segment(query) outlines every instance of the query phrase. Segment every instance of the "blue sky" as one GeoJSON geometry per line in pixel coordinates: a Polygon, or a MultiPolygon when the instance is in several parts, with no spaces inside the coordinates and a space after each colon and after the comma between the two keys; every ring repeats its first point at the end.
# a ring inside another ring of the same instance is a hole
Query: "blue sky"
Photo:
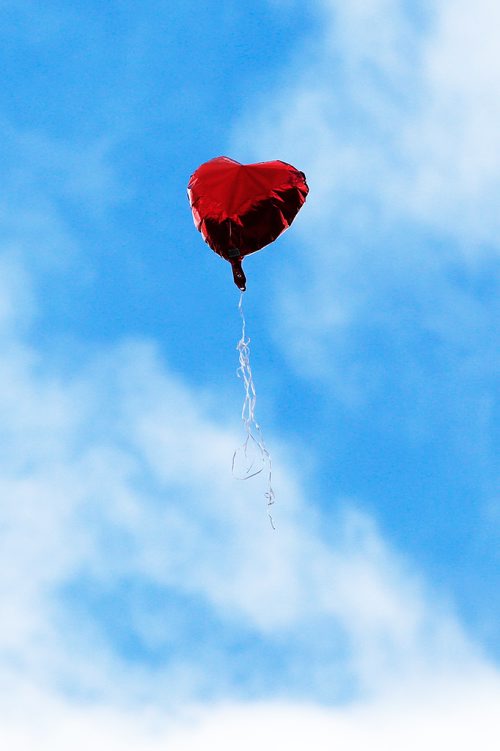
{"type": "Polygon", "coordinates": [[[216,3],[18,2],[0,2],[1,123],[0,268],[0,496],[2,503],[0,666],[3,746],[22,749],[100,747],[125,749],[266,748],[285,738],[288,748],[365,748],[497,748],[495,715],[500,695],[499,505],[495,471],[495,390],[498,367],[496,334],[500,179],[498,9],[488,0],[417,4],[401,0],[221,2],[216,3]],[[235,377],[240,322],[230,268],[205,245],[193,225],[186,196],[188,177],[201,162],[223,153],[244,162],[283,159],[305,171],[311,192],[290,233],[244,262],[249,286],[244,300],[258,395],[257,415],[273,458],[276,533],[268,523],[261,478],[240,484],[231,477],[231,457],[241,438],[242,385],[235,377]]]}

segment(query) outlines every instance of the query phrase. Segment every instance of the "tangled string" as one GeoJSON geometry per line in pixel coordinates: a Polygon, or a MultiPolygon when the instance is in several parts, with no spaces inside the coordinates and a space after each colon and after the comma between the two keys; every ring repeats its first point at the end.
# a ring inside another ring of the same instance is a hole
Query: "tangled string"
{"type": "Polygon", "coordinates": [[[239,364],[236,375],[243,380],[245,395],[241,416],[244,424],[246,436],[242,446],[234,451],[232,463],[232,473],[238,479],[245,480],[255,476],[267,469],[267,489],[265,493],[268,509],[268,514],[272,528],[275,529],[270,510],[275,501],[275,495],[272,486],[272,460],[265,444],[260,425],[255,418],[256,392],[250,362],[250,339],[246,334],[246,323],[243,308],[243,291],[239,298],[238,308],[242,322],[242,333],[237,345],[239,356],[239,364]]]}

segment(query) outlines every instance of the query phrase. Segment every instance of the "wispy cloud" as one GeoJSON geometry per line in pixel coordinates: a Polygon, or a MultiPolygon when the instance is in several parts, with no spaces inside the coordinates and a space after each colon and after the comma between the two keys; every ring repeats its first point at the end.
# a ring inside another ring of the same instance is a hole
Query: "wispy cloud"
{"type": "MultiPolygon", "coordinates": [[[[499,216],[495,209],[499,186],[499,105],[494,93],[498,88],[500,65],[494,30],[498,24],[498,6],[490,0],[483,0],[473,9],[465,2],[426,3],[419,14],[400,0],[376,0],[347,5],[331,0],[320,3],[323,10],[320,38],[315,40],[314,51],[306,47],[283,76],[281,95],[261,104],[259,116],[252,107],[251,115],[259,157],[267,150],[304,166],[314,188],[316,210],[310,209],[311,220],[329,227],[331,217],[325,216],[326,205],[345,226],[346,218],[357,224],[361,212],[375,208],[383,221],[417,221],[456,240],[466,253],[482,244],[497,246],[499,216]]],[[[242,142],[238,148],[249,153],[251,149],[242,142]]]]}

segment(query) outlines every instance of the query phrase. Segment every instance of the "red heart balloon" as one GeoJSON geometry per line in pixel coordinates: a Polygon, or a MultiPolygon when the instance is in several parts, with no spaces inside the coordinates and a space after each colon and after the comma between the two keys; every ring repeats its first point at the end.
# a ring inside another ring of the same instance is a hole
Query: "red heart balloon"
{"type": "Polygon", "coordinates": [[[246,279],[240,264],[244,256],[259,250],[273,241],[289,227],[304,202],[309,191],[304,174],[285,162],[275,161],[244,165],[223,155],[201,165],[191,176],[188,186],[188,195],[195,225],[209,246],[218,254],[231,263],[235,282],[241,290],[245,290],[246,279]]]}

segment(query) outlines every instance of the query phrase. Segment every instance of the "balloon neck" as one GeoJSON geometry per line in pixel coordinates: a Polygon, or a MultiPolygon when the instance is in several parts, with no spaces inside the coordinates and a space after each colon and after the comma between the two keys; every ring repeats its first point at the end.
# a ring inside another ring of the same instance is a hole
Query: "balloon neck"
{"type": "Polygon", "coordinates": [[[243,255],[238,257],[228,258],[229,262],[231,263],[234,282],[239,289],[243,292],[246,290],[246,278],[241,265],[243,259],[243,255]]]}

